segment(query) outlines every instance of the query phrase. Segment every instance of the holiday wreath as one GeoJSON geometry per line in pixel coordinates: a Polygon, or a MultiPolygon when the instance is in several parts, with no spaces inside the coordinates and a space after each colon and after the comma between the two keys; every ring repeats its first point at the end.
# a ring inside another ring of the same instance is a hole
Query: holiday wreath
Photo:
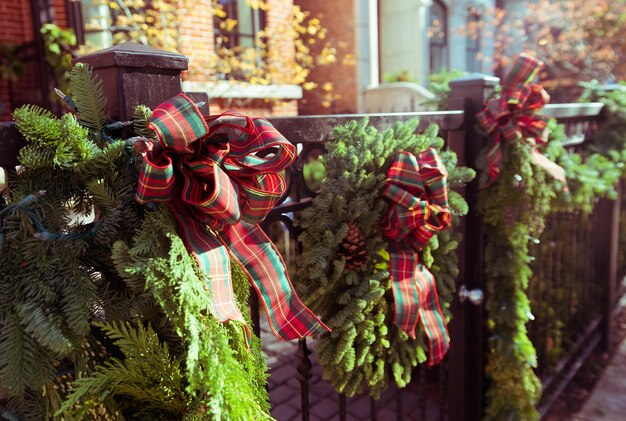
{"type": "Polygon", "coordinates": [[[298,269],[298,286],[306,303],[323,318],[332,331],[321,336],[316,345],[316,352],[324,370],[324,378],[330,381],[339,392],[351,396],[366,390],[376,398],[388,387],[391,377],[400,388],[410,381],[412,369],[420,362],[437,363],[442,359],[449,345],[446,322],[450,317],[449,310],[458,270],[456,252],[461,235],[453,230],[441,231],[467,212],[467,205],[461,195],[446,188],[462,186],[474,177],[474,170],[457,166],[456,154],[443,149],[444,141],[437,137],[437,127],[433,124],[421,134],[415,134],[418,121],[399,123],[393,128],[380,133],[366,119],[335,128],[332,141],[326,144],[327,153],[321,159],[326,171],[325,178],[312,206],[304,211],[297,220],[303,231],[299,237],[303,250],[298,269]],[[416,329],[420,320],[424,329],[416,329]]]}

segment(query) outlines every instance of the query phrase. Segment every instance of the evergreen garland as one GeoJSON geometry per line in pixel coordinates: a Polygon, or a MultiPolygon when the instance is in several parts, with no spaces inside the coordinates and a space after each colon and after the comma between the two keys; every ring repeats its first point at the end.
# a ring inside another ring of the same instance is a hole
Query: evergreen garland
{"type": "Polygon", "coordinates": [[[539,418],[535,408],[541,393],[541,383],[532,370],[536,365],[535,350],[527,335],[526,324],[531,317],[530,304],[525,292],[532,273],[530,266],[531,258],[528,254],[529,239],[539,236],[543,229],[544,219],[550,209],[550,202],[554,196],[552,189],[547,188],[549,184],[545,171],[531,163],[531,146],[523,141],[507,143],[504,154],[502,171],[497,180],[479,194],[479,206],[484,216],[486,239],[484,261],[487,296],[486,306],[490,334],[488,344],[486,374],[493,380],[487,392],[488,404],[486,411],[486,419],[501,420],[530,420],[539,418]]]}
{"type": "MultiPolygon", "coordinates": [[[[365,120],[336,127],[333,131],[333,141],[326,144],[327,154],[320,159],[326,170],[326,177],[311,207],[302,212],[296,223],[304,230],[299,237],[304,251],[299,260],[297,288],[307,305],[322,318],[333,331],[320,337],[316,346],[317,357],[324,369],[323,376],[341,393],[351,396],[366,391],[376,399],[388,387],[391,378],[400,387],[404,387],[410,380],[413,367],[426,360],[426,350],[420,335],[414,340],[393,324],[393,302],[388,267],[389,256],[378,226],[385,204],[381,197],[388,166],[395,152],[402,150],[418,153],[429,147],[436,148],[449,172],[450,186],[462,186],[474,177],[473,170],[457,166],[456,155],[450,151],[442,151],[444,141],[437,137],[437,127],[432,125],[423,134],[415,135],[417,120],[398,124],[393,128],[380,133],[365,120]],[[370,258],[363,267],[346,269],[345,257],[337,252],[351,222],[356,222],[364,239],[370,258]]],[[[437,281],[437,287],[446,319],[450,317],[449,307],[458,270],[457,258],[455,252],[461,236],[457,231],[440,232],[420,253],[420,260],[433,271],[437,281]]],[[[467,204],[458,193],[450,190],[449,202],[455,223],[467,210],[467,204]]]]}
{"type": "MultiPolygon", "coordinates": [[[[507,143],[504,148],[503,169],[497,180],[479,194],[479,207],[484,216],[486,238],[484,267],[485,271],[489,336],[486,372],[492,381],[487,393],[486,420],[533,420],[539,417],[536,407],[541,395],[541,384],[532,369],[538,364],[535,350],[527,335],[526,324],[532,317],[532,307],[537,308],[545,303],[530,303],[525,291],[532,276],[532,263],[536,257],[530,255],[530,245],[539,241],[548,214],[552,212],[574,212],[591,213],[597,197],[615,198],[615,186],[621,175],[621,166],[617,165],[624,154],[614,150],[607,155],[595,153],[583,154],[567,151],[563,145],[565,138],[564,127],[553,120],[549,121],[550,139],[544,153],[565,170],[568,189],[532,162],[531,154],[532,146],[522,141],[507,143]]],[[[541,320],[543,324],[560,325],[558,320],[541,320]]],[[[557,353],[563,338],[555,338],[558,342],[553,352],[557,353]]]]}
{"type": "MultiPolygon", "coordinates": [[[[28,143],[18,154],[22,167],[11,186],[12,201],[0,213],[0,287],[4,291],[0,306],[0,384],[10,392],[9,408],[23,420],[60,419],[229,420],[270,419],[266,384],[267,369],[258,337],[246,345],[240,323],[218,323],[211,314],[208,295],[195,260],[190,256],[176,232],[174,220],[165,207],[139,206],[134,202],[138,165],[127,142],[112,139],[112,130],[103,111],[105,102],[100,85],[86,65],[79,65],[72,71],[72,89],[80,120],[70,113],[58,118],[37,106],[25,106],[14,111],[16,125],[28,143]]],[[[247,306],[249,286],[246,276],[233,264],[233,285],[240,308],[247,306]]],[[[140,105],[135,111],[135,132],[152,137],[146,126],[151,110],[140,105]]]]}

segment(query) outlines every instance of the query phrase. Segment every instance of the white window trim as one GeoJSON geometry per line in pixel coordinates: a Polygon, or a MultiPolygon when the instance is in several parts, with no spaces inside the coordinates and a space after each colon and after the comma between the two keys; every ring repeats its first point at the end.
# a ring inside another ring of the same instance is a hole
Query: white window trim
{"type": "Polygon", "coordinates": [[[182,81],[182,88],[184,92],[206,92],[210,98],[243,98],[260,99],[269,98],[292,99],[301,99],[303,95],[302,87],[298,85],[283,84],[267,85],[250,84],[245,82],[232,80],[232,81],[199,82],[193,81],[182,81]]]}

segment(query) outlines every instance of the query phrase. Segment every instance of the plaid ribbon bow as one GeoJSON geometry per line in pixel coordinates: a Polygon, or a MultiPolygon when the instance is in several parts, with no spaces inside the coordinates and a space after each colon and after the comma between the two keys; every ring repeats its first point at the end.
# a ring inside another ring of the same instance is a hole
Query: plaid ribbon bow
{"type": "Polygon", "coordinates": [[[270,328],[279,339],[288,340],[321,333],[329,330],[300,300],[289,280],[284,263],[278,251],[258,225],[286,191],[286,184],[279,172],[291,165],[296,155],[295,147],[290,143],[266,120],[243,117],[246,123],[245,127],[222,121],[219,116],[205,119],[191,100],[182,93],[160,105],[153,112],[149,125],[157,135],[159,142],[147,155],[140,176],[136,198],[138,202],[166,202],[180,224],[185,242],[205,274],[215,316],[220,321],[237,320],[243,323],[243,317],[235,302],[230,273],[230,255],[232,255],[247,275],[265,307],[270,328]],[[210,128],[207,119],[213,121],[210,128]]]}
{"type": "Polygon", "coordinates": [[[391,203],[381,222],[381,230],[389,242],[390,269],[395,307],[395,318],[394,323],[411,337],[415,339],[417,323],[421,320],[426,335],[429,341],[429,364],[434,365],[442,360],[449,347],[449,338],[446,322],[439,304],[434,275],[418,261],[418,252],[438,231],[450,226],[451,218],[448,208],[447,181],[447,171],[436,151],[430,148],[415,156],[408,152],[403,151],[398,154],[388,171],[386,185],[382,195],[391,203]]]}
{"type": "MultiPolygon", "coordinates": [[[[502,153],[501,137],[510,142],[525,139],[534,145],[538,144],[543,145],[547,142],[546,126],[549,119],[537,113],[550,99],[549,95],[539,84],[531,83],[535,78],[543,65],[541,61],[521,53],[517,58],[512,69],[505,78],[500,97],[488,101],[482,111],[477,114],[478,123],[488,134],[495,133],[493,143],[487,152],[487,186],[496,180],[501,170],[502,160],[502,153]]],[[[556,178],[565,181],[565,175],[562,168],[550,161],[533,147],[533,159],[556,178]]]]}

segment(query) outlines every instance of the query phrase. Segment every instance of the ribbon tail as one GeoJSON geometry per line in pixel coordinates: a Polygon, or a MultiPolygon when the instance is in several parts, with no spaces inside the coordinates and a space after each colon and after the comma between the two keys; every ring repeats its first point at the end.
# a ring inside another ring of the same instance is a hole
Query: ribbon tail
{"type": "Polygon", "coordinates": [[[450,339],[445,318],[442,311],[439,303],[434,275],[424,266],[420,262],[417,266],[414,276],[415,283],[419,291],[420,301],[419,313],[421,321],[429,343],[429,355],[428,364],[433,365],[438,364],[444,357],[450,345],[450,339]]]}
{"type": "Polygon", "coordinates": [[[270,328],[275,335],[282,340],[297,339],[330,331],[316,315],[301,302],[294,289],[288,277],[285,265],[278,251],[264,232],[256,225],[241,221],[237,224],[227,226],[220,234],[221,239],[241,266],[251,282],[265,308],[270,328]]]}
{"type": "Polygon", "coordinates": [[[390,273],[392,280],[392,289],[394,301],[394,324],[412,338],[416,339],[416,328],[420,317],[419,312],[420,300],[419,291],[414,280],[414,275],[417,262],[417,256],[413,250],[405,250],[390,241],[388,250],[390,255],[390,273]]]}
{"type": "Polygon", "coordinates": [[[499,174],[500,174],[503,155],[500,137],[499,131],[495,136],[493,144],[488,150],[486,156],[488,172],[488,178],[487,185],[489,185],[496,180],[499,174]]]}
{"type": "Polygon", "coordinates": [[[181,204],[176,201],[172,201],[167,203],[183,231],[183,238],[189,251],[191,251],[204,275],[207,289],[211,294],[210,298],[215,318],[222,323],[229,320],[237,320],[246,326],[247,336],[251,336],[249,330],[240,311],[237,306],[232,285],[229,254],[225,246],[212,234],[207,232],[203,225],[196,218],[190,217],[181,204]]]}
{"type": "Polygon", "coordinates": [[[533,160],[536,164],[544,169],[553,177],[563,183],[564,187],[566,187],[566,179],[565,170],[560,166],[542,154],[535,148],[533,148],[531,153],[533,160]]]}

